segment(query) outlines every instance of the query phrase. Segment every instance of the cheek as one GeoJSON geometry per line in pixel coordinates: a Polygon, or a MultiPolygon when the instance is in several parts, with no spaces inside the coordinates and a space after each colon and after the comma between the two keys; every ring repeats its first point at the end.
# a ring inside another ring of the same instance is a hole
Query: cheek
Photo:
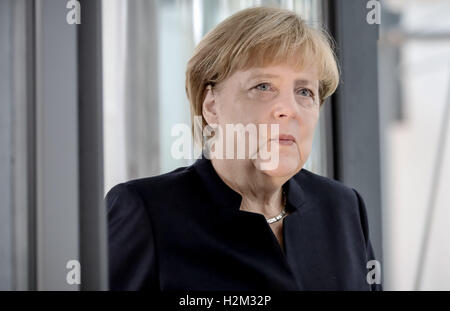
{"type": "Polygon", "coordinates": [[[257,106],[251,101],[245,99],[238,96],[233,96],[235,97],[224,98],[220,103],[219,119],[222,121],[219,123],[231,123],[235,124],[240,123],[245,124],[252,123],[256,124],[263,120],[264,110],[257,106]]]}
{"type": "Polygon", "coordinates": [[[235,102],[229,98],[225,98],[222,96],[218,102],[218,108],[219,106],[218,113],[219,124],[225,124],[232,123],[234,122],[233,117],[237,113],[235,112],[236,108],[236,105],[234,105],[235,102]]]}
{"type": "Polygon", "coordinates": [[[311,143],[314,136],[314,133],[318,122],[319,116],[319,112],[315,110],[313,111],[306,111],[300,114],[300,136],[305,142],[306,143],[311,143]]]}

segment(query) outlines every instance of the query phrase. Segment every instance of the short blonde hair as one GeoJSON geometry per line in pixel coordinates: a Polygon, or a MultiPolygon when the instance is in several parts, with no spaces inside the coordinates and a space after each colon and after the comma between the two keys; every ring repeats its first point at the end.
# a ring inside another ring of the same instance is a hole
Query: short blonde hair
{"type": "Polygon", "coordinates": [[[194,53],[188,63],[186,73],[186,92],[190,103],[192,123],[195,116],[202,116],[202,129],[206,124],[201,111],[208,84],[213,86],[223,81],[236,71],[254,67],[263,67],[270,64],[277,64],[293,61],[293,65],[300,69],[304,64],[312,59],[318,67],[319,77],[319,96],[320,104],[336,90],[339,80],[339,74],[335,55],[332,48],[332,41],[329,35],[323,30],[317,30],[307,25],[304,20],[292,11],[282,9],[265,7],[255,7],[242,10],[227,18],[205,35],[195,49],[194,53]]]}

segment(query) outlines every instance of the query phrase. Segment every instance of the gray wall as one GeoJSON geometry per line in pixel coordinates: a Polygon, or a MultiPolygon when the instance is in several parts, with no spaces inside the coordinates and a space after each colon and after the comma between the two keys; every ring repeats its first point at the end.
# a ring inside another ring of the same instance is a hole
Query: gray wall
{"type": "Polygon", "coordinates": [[[69,25],[66,20],[68,1],[54,0],[0,0],[0,89],[0,174],[0,290],[58,290],[107,289],[106,223],[103,202],[102,106],[101,51],[101,16],[99,0],[82,1],[81,16],[85,16],[85,26],[69,25]],[[74,259],[81,262],[81,286],[67,283],[67,262],[74,259]]]}
{"type": "Polygon", "coordinates": [[[66,281],[66,262],[72,259],[79,259],[79,241],[78,228],[79,224],[78,197],[78,140],[77,47],[76,42],[77,30],[76,25],[69,25],[66,21],[66,1],[54,0],[38,0],[36,5],[36,134],[37,156],[36,160],[37,172],[37,277],[38,281],[37,288],[41,290],[76,290],[78,285],[69,285],[66,281]]]}
{"type": "Polygon", "coordinates": [[[12,155],[13,151],[12,140],[12,124],[11,120],[12,112],[12,70],[11,66],[12,50],[12,41],[11,34],[12,22],[11,18],[12,8],[12,1],[0,1],[0,43],[0,80],[0,172],[0,256],[0,290],[6,290],[11,289],[12,285],[12,221],[12,180],[11,176],[12,166],[12,155]]]}

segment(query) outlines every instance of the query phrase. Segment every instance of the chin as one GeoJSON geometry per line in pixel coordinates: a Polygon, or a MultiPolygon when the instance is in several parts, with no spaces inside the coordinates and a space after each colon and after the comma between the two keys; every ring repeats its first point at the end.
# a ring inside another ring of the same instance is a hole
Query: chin
{"type": "Polygon", "coordinates": [[[294,175],[301,169],[301,165],[298,157],[288,156],[280,156],[279,161],[274,160],[272,161],[263,161],[262,163],[265,163],[266,166],[264,170],[261,165],[261,161],[257,161],[256,166],[259,169],[265,174],[269,176],[276,177],[289,177],[294,175]]]}

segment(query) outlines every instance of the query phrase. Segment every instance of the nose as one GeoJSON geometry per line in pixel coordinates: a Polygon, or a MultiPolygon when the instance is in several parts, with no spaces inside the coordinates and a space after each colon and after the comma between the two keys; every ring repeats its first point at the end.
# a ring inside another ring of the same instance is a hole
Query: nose
{"type": "Polygon", "coordinates": [[[289,91],[289,92],[280,93],[278,97],[278,99],[275,105],[274,106],[273,114],[275,119],[279,120],[280,119],[286,119],[293,118],[297,117],[298,113],[298,105],[296,101],[295,96],[293,91],[289,91]]]}

